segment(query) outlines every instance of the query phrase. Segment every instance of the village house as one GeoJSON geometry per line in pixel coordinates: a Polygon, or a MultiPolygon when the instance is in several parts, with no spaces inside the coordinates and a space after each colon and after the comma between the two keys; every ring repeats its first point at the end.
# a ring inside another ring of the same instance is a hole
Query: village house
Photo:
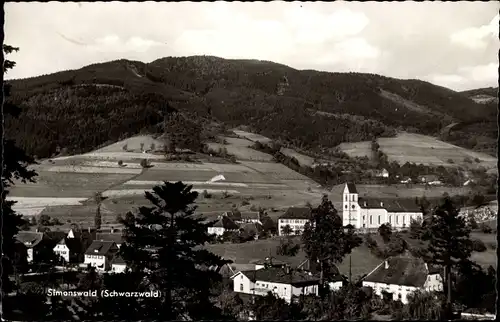
{"type": "Polygon", "coordinates": [[[43,233],[27,231],[21,231],[16,235],[16,239],[26,247],[27,257],[27,262],[30,263],[34,262],[39,249],[43,247],[42,242],[44,237],[43,233]]]}
{"type": "Polygon", "coordinates": [[[86,251],[85,253],[84,264],[96,267],[97,270],[102,271],[108,271],[111,267],[111,261],[115,256],[119,249],[114,242],[110,241],[94,241],[86,251]]]}
{"type": "Polygon", "coordinates": [[[294,296],[306,295],[311,294],[318,295],[319,285],[319,278],[315,277],[308,273],[292,270],[288,267],[284,268],[273,268],[269,268],[247,271],[241,271],[232,276],[234,292],[248,294],[258,296],[265,296],[270,292],[276,296],[283,299],[289,303],[291,302],[294,296]]]}
{"type": "MultiPolygon", "coordinates": [[[[337,266],[333,265],[332,269],[333,275],[327,280],[329,288],[333,291],[341,289],[345,285],[346,281],[345,277],[341,275],[339,270],[337,266]]],[[[301,263],[296,269],[304,271],[312,274],[315,276],[320,276],[320,266],[318,262],[311,261],[307,259],[301,263]]]]}
{"type": "Polygon", "coordinates": [[[126,264],[124,260],[121,256],[117,256],[112,260],[111,271],[114,273],[121,273],[125,272],[126,268],[126,264]]]}
{"type": "Polygon", "coordinates": [[[311,219],[311,209],[308,207],[290,207],[283,215],[279,217],[278,222],[278,232],[280,236],[284,236],[284,227],[289,226],[292,230],[292,234],[301,235],[304,229],[305,224],[311,219]]]}
{"type": "Polygon", "coordinates": [[[263,232],[263,228],[262,224],[249,222],[250,223],[243,223],[239,225],[239,231],[246,236],[254,236],[255,240],[259,239],[259,237],[263,232]]]}
{"type": "Polygon", "coordinates": [[[387,178],[389,177],[389,173],[388,170],[386,170],[385,168],[383,169],[375,174],[377,175],[375,176],[380,177],[387,178]]]}
{"type": "Polygon", "coordinates": [[[442,180],[436,175],[424,175],[419,177],[420,182],[424,184],[433,185],[440,185],[442,184],[442,180]]]}
{"type": "Polygon", "coordinates": [[[233,220],[236,224],[255,223],[262,225],[262,223],[260,219],[260,213],[258,212],[238,212],[238,216],[235,216],[235,213],[231,212],[231,214],[229,217],[233,219],[233,220]]]}
{"type": "Polygon", "coordinates": [[[403,304],[408,304],[408,296],[412,293],[418,290],[425,291],[443,291],[443,279],[438,268],[424,262],[422,259],[413,257],[407,254],[388,258],[379,265],[363,279],[362,286],[372,288],[375,294],[382,296],[384,291],[391,295],[393,300],[400,300],[403,304]]]}
{"type": "Polygon", "coordinates": [[[423,219],[423,214],[419,206],[414,200],[390,199],[358,198],[358,193],[355,185],[351,183],[346,183],[343,194],[343,226],[351,225],[357,229],[376,229],[385,223],[389,223],[394,229],[401,229],[409,226],[411,220],[423,219]]]}
{"type": "Polygon", "coordinates": [[[216,236],[221,236],[226,232],[238,232],[240,227],[231,219],[226,215],[224,214],[220,216],[217,222],[207,229],[209,234],[218,235],[216,236]]]}
{"type": "Polygon", "coordinates": [[[53,249],[54,253],[64,259],[65,263],[79,263],[83,262],[83,254],[85,249],[83,244],[81,240],[76,238],[69,238],[65,237],[60,240],[58,244],[55,245],[53,249]]]}
{"type": "Polygon", "coordinates": [[[37,231],[34,232],[30,231],[21,231],[16,235],[16,239],[23,244],[26,248],[27,263],[37,262],[38,259],[45,250],[50,252],[61,238],[64,237],[65,233],[60,231],[48,232],[41,233],[37,231]]]}

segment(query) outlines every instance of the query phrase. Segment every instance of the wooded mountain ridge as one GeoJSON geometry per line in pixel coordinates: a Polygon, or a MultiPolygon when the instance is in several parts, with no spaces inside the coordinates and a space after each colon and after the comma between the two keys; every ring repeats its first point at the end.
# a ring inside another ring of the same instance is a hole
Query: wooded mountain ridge
{"type": "Polygon", "coordinates": [[[477,104],[468,95],[418,80],[401,80],[373,74],[351,73],[333,73],[308,70],[297,70],[287,66],[267,61],[226,59],[210,56],[163,57],[150,63],[126,60],[120,60],[90,65],[77,70],[70,70],[37,77],[8,81],[12,85],[10,101],[22,108],[20,118],[6,120],[7,136],[14,138],[28,152],[39,157],[50,157],[63,146],[70,153],[81,153],[94,149],[99,145],[142,132],[158,133],[163,130],[163,118],[172,111],[178,111],[199,124],[208,124],[213,121],[222,122],[229,126],[246,125],[256,132],[296,147],[315,150],[334,147],[343,142],[370,140],[375,137],[389,137],[402,130],[437,136],[458,145],[490,153],[496,149],[496,109],[490,104],[477,104]],[[466,124],[443,136],[442,130],[452,123],[466,124]],[[470,143],[471,135],[480,139],[470,143]]]}

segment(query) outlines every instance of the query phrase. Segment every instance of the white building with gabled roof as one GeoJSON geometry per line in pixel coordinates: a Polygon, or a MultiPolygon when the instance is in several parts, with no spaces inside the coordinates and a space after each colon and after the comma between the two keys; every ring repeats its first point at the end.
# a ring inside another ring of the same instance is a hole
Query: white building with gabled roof
{"type": "Polygon", "coordinates": [[[346,183],[343,193],[343,203],[342,210],[344,226],[351,225],[357,229],[376,229],[383,224],[388,223],[394,228],[398,229],[402,228],[409,227],[411,220],[423,220],[423,212],[414,200],[397,199],[365,198],[360,198],[356,186],[352,183],[346,183]]]}

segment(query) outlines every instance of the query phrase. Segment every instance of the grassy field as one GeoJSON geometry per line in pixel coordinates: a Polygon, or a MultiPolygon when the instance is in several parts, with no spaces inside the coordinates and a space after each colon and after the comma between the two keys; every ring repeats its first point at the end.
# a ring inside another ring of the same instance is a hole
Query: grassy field
{"type": "MultiPolygon", "coordinates": [[[[488,169],[492,168],[496,168],[496,158],[483,153],[476,152],[459,147],[439,140],[433,137],[418,134],[408,133],[400,133],[394,138],[380,138],[376,140],[380,146],[380,150],[388,156],[389,161],[396,161],[401,164],[408,162],[434,166],[452,166],[477,167],[482,166],[488,169]],[[473,163],[468,163],[463,160],[466,158],[472,159],[473,163]],[[480,162],[473,161],[477,158],[480,162]],[[448,162],[452,159],[452,163],[448,162]]],[[[338,146],[340,150],[352,157],[359,157],[366,156],[370,158],[372,154],[370,141],[363,141],[365,142],[343,143],[338,146]]]]}
{"type": "Polygon", "coordinates": [[[249,140],[253,142],[257,142],[258,141],[264,144],[266,144],[272,142],[272,140],[268,138],[258,134],[248,132],[241,130],[234,129],[233,132],[238,136],[245,139],[249,140]]]}
{"type": "Polygon", "coordinates": [[[207,143],[208,147],[216,152],[220,149],[226,149],[228,154],[235,156],[239,160],[243,160],[264,161],[271,162],[274,158],[270,155],[245,146],[236,145],[230,144],[232,143],[227,144],[213,143],[207,143]]]}

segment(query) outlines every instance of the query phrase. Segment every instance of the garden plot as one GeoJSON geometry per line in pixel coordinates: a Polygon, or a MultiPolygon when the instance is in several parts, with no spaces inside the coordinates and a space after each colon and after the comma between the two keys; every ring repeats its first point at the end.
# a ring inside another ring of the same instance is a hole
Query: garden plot
{"type": "Polygon", "coordinates": [[[253,142],[257,142],[258,141],[264,144],[267,144],[272,142],[272,140],[268,138],[261,135],[249,132],[234,129],[233,132],[234,133],[239,136],[249,140],[253,142]]]}
{"type": "Polygon", "coordinates": [[[161,170],[154,168],[150,168],[145,171],[134,179],[140,181],[207,181],[220,173],[213,171],[196,169],[198,170],[186,170],[182,171],[176,170],[161,170]]]}
{"type": "Polygon", "coordinates": [[[207,143],[208,147],[216,152],[220,149],[226,149],[228,154],[233,155],[239,160],[244,160],[265,161],[272,161],[273,157],[270,155],[253,149],[245,146],[234,145],[228,144],[227,145],[216,143],[207,143]]]}
{"type": "Polygon", "coordinates": [[[351,157],[365,157],[371,158],[372,154],[371,146],[371,142],[369,141],[362,141],[364,142],[342,143],[337,147],[342,151],[351,157]]]}
{"type": "Polygon", "coordinates": [[[286,148],[282,148],[281,147],[280,152],[289,157],[293,157],[294,158],[298,161],[301,166],[305,166],[312,167],[314,164],[314,158],[308,156],[297,152],[295,150],[286,148]]]}
{"type": "Polygon", "coordinates": [[[80,165],[87,167],[115,168],[124,169],[124,168],[129,169],[142,169],[142,166],[138,163],[124,163],[121,167],[117,162],[107,161],[85,161],[80,165]]]}

